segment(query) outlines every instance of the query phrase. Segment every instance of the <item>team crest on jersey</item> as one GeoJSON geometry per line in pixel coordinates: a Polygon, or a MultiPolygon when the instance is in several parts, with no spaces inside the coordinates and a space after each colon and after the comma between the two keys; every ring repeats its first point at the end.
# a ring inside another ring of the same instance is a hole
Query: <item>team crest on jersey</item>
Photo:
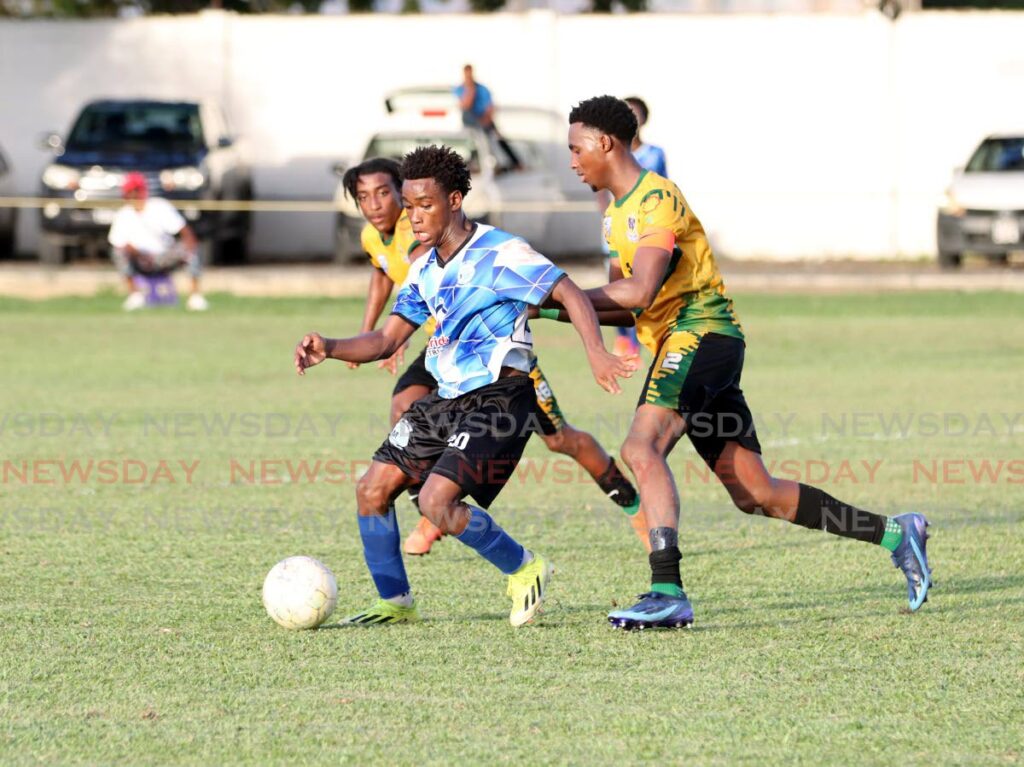
{"type": "Polygon", "coordinates": [[[612,224],[612,219],[609,215],[603,218],[603,230],[604,236],[606,241],[610,241],[611,236],[612,224]]]}
{"type": "Polygon", "coordinates": [[[379,266],[382,270],[387,271],[388,266],[388,262],[386,254],[381,253],[376,256],[376,260],[379,266]]]}
{"type": "Polygon", "coordinates": [[[457,276],[457,284],[464,285],[470,282],[473,278],[475,274],[475,267],[473,263],[465,262],[460,267],[457,276]]]}
{"type": "Polygon", "coordinates": [[[649,214],[658,208],[662,201],[664,191],[656,189],[648,193],[641,202],[640,208],[642,213],[649,214]]]}
{"type": "Polygon", "coordinates": [[[629,216],[627,219],[627,237],[632,242],[639,242],[639,234],[637,230],[637,220],[635,216],[629,216]]]}
{"type": "Polygon", "coordinates": [[[396,447],[403,449],[407,446],[411,435],[412,429],[410,424],[407,420],[403,418],[395,425],[388,438],[390,443],[396,447]]]}

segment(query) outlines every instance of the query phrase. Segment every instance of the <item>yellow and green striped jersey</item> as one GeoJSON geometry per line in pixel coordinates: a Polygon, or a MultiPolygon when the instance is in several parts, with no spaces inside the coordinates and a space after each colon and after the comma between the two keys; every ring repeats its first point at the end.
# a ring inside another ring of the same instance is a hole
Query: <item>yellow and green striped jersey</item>
{"type": "Polygon", "coordinates": [[[374,266],[388,276],[399,287],[405,280],[411,263],[409,254],[418,244],[413,234],[407,214],[404,209],[396,223],[394,233],[386,239],[375,227],[368,223],[364,227],[361,233],[361,244],[374,266]]]}
{"type": "Polygon", "coordinates": [[[671,259],[661,288],[650,306],[637,312],[637,333],[639,341],[655,354],[662,339],[671,333],[685,330],[701,335],[709,331],[743,339],[742,329],[734,312],[732,302],[725,293],[723,281],[702,226],[675,184],[654,172],[644,170],[632,190],[610,204],[605,213],[604,232],[612,257],[617,257],[625,277],[632,277],[634,256],[641,247],[657,247],[671,252],[671,259]]]}
{"type": "MultiPolygon", "coordinates": [[[[367,222],[361,233],[361,244],[373,265],[381,271],[399,287],[403,284],[408,274],[412,259],[409,255],[419,244],[414,235],[406,211],[403,210],[390,237],[384,238],[378,230],[367,222]]],[[[424,332],[429,336],[433,334],[436,324],[435,319],[431,318],[423,325],[424,332]]]]}

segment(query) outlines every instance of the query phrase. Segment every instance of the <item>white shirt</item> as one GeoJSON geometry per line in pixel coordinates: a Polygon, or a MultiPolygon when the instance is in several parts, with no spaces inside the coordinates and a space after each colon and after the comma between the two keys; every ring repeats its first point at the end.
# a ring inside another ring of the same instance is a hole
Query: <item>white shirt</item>
{"type": "Polygon", "coordinates": [[[152,255],[161,255],[173,246],[175,237],[186,224],[185,220],[168,200],[158,197],[149,197],[146,201],[142,211],[138,211],[133,205],[129,204],[118,210],[111,225],[108,236],[108,242],[117,249],[130,245],[141,253],[152,255]]]}

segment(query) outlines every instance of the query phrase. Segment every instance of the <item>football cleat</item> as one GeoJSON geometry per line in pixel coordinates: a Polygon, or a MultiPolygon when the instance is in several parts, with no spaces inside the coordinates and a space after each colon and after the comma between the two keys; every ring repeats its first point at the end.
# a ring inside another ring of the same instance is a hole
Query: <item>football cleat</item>
{"type": "Polygon", "coordinates": [[[403,548],[404,552],[409,555],[418,556],[429,554],[434,543],[443,537],[443,533],[425,516],[421,516],[416,527],[405,540],[403,548]]]}
{"type": "Polygon", "coordinates": [[[418,622],[420,618],[415,603],[409,606],[398,605],[384,599],[380,599],[368,609],[350,616],[341,621],[341,625],[350,626],[370,626],[401,623],[409,623],[418,622]]]}
{"type": "Polygon", "coordinates": [[[656,592],[649,592],[638,596],[638,603],[627,609],[611,611],[608,616],[609,623],[615,628],[626,630],[643,630],[649,628],[683,628],[692,625],[694,618],[693,609],[685,594],[681,597],[675,597],[656,592]]]}
{"type": "Polygon", "coordinates": [[[509,619],[512,626],[518,627],[531,622],[539,612],[546,596],[548,584],[554,571],[553,567],[540,555],[534,554],[533,559],[508,577],[507,595],[513,600],[509,619]]]}
{"type": "Polygon", "coordinates": [[[899,545],[891,555],[894,565],[902,571],[907,580],[909,609],[915,612],[927,599],[928,591],[932,584],[931,573],[927,560],[926,543],[929,537],[927,530],[929,523],[923,515],[916,513],[906,513],[893,518],[902,528],[902,539],[899,545]]]}

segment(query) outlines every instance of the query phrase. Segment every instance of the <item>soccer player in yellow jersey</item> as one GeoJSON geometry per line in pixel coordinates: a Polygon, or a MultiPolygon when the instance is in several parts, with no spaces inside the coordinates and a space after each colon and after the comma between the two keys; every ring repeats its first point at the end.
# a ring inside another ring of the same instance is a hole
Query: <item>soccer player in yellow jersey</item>
{"type": "MultiPolygon", "coordinates": [[[[386,158],[372,158],[350,169],[343,175],[343,187],[357,204],[367,223],[361,234],[361,243],[375,268],[371,281],[361,329],[362,333],[373,331],[396,284],[402,286],[413,260],[429,250],[417,242],[401,202],[402,180],[398,163],[386,158]]],[[[549,450],[569,456],[578,462],[610,498],[627,513],[631,525],[646,548],[649,542],[645,515],[635,488],[592,434],[574,427],[565,420],[553,391],[533,355],[530,373],[536,399],[536,420],[541,436],[549,450]]],[[[435,390],[438,384],[426,368],[426,351],[425,347],[399,378],[392,393],[391,422],[393,426],[413,403],[435,390]]],[[[405,554],[426,555],[443,534],[427,517],[421,516],[419,523],[404,543],[405,554]]],[[[404,349],[379,364],[395,374],[403,359],[404,349]]],[[[435,323],[431,318],[424,326],[429,337],[433,332],[435,323]]],[[[419,487],[407,491],[415,504],[419,487]]],[[[358,367],[358,363],[349,363],[350,368],[358,367]]]]}
{"type": "Polygon", "coordinates": [[[624,278],[586,292],[598,312],[625,309],[635,312],[639,341],[655,355],[628,435],[622,447],[622,457],[635,475],[650,527],[652,587],[635,606],[610,613],[609,621],[618,628],[682,627],[693,623],[693,611],[680,581],[678,538],[679,495],[666,458],[684,433],[720,480],[738,508],[886,547],[907,579],[910,610],[915,610],[925,601],[931,581],[925,548],[927,522],[923,515],[909,512],[889,519],[840,501],[817,488],[771,476],[763,463],[751,414],[740,386],[745,346],[744,336],[703,229],[676,184],[640,166],[629,150],[638,124],[628,104],[608,95],[581,102],[570,112],[569,146],[573,171],[594,190],[607,189],[613,196],[602,225],[613,257],[618,257],[624,278]]]}

